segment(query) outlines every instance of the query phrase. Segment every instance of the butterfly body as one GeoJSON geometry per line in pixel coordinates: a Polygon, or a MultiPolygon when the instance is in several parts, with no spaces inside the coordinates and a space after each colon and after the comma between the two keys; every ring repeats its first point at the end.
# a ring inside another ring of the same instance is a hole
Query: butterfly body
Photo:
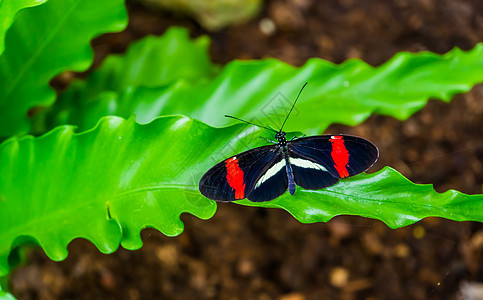
{"type": "Polygon", "coordinates": [[[200,179],[199,188],[201,193],[208,198],[219,201],[232,201],[247,198],[254,202],[270,201],[281,195],[288,189],[291,195],[295,195],[296,185],[306,189],[320,189],[333,185],[340,179],[358,174],[366,170],[374,164],[378,157],[378,150],[376,146],[363,138],[347,135],[323,135],[297,138],[287,141],[285,132],[279,131],[276,135],[277,142],[272,145],[267,145],[249,150],[229,158],[215,165],[200,179]]]}

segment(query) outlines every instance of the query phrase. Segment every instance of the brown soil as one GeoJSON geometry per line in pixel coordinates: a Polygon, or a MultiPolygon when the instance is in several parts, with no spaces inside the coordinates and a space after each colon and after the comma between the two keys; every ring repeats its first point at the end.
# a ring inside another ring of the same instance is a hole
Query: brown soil
{"type": "MultiPolygon", "coordinates": [[[[220,204],[216,216],[204,222],[190,215],[182,215],[186,230],[179,237],[169,238],[153,230],[143,230],[144,247],[137,251],[120,250],[110,255],[103,255],[89,242],[77,239],[69,246],[70,254],[65,262],[51,262],[40,249],[29,253],[27,264],[13,272],[11,282],[13,293],[20,299],[277,299],[289,300],[310,299],[454,299],[470,291],[473,284],[483,282],[483,225],[475,222],[456,222],[438,218],[429,218],[408,227],[392,230],[379,221],[349,216],[338,217],[327,223],[301,224],[284,211],[220,204]]],[[[297,0],[267,1],[260,16],[248,23],[213,33],[206,32],[192,20],[166,13],[152,12],[139,6],[130,6],[130,25],[127,31],[102,37],[95,41],[97,64],[108,53],[123,51],[128,43],[149,33],[160,34],[173,24],[189,27],[194,35],[207,34],[212,37],[212,57],[216,62],[225,63],[233,59],[272,57],[300,66],[310,57],[319,57],[339,63],[348,58],[358,57],[374,65],[381,64],[398,52],[428,50],[442,54],[456,46],[467,50],[483,39],[483,3],[479,0],[338,0],[297,0]],[[272,20],[278,30],[269,36],[261,32],[259,24],[264,17],[272,20]]],[[[437,190],[457,189],[467,193],[483,193],[483,86],[479,85],[467,94],[455,97],[450,104],[433,101],[404,123],[388,117],[374,116],[358,127],[333,126],[329,131],[359,134],[375,142],[381,150],[381,157],[373,171],[389,164],[415,182],[434,183],[437,190]]]]}

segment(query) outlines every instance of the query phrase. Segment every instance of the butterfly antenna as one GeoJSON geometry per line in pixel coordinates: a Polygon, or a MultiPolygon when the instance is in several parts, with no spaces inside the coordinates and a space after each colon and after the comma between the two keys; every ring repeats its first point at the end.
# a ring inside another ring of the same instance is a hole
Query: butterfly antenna
{"type": "Polygon", "coordinates": [[[302,91],[308,83],[307,81],[302,87],[299,92],[290,110],[281,127],[279,131],[280,132],[281,132],[287,120],[295,106],[296,103],[299,98],[300,95],[302,91]]]}
{"type": "Polygon", "coordinates": [[[252,123],[253,122],[246,121],[242,119],[229,115],[225,115],[225,117],[235,119],[243,122],[246,123],[262,128],[275,132],[277,132],[277,131],[271,128],[256,124],[252,123]]]}

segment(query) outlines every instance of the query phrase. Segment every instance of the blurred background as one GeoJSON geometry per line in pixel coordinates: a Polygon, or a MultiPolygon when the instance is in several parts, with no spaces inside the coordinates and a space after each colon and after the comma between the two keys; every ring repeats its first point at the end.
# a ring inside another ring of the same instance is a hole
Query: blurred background
{"type": "MultiPolygon", "coordinates": [[[[327,223],[301,224],[283,210],[253,208],[232,204],[219,204],[216,216],[204,222],[191,215],[182,215],[185,230],[179,237],[169,238],[154,230],[146,229],[142,233],[145,244],[139,251],[120,250],[110,255],[103,255],[89,242],[76,239],[69,247],[69,256],[64,262],[53,262],[39,249],[29,252],[26,265],[16,269],[11,278],[12,293],[20,299],[269,299],[292,300],[315,299],[483,299],[483,225],[475,222],[456,222],[438,218],[429,218],[401,229],[392,230],[380,221],[351,216],[339,216],[327,223]]],[[[483,40],[483,2],[479,0],[266,0],[219,0],[211,1],[189,0],[145,0],[137,2],[128,1],[129,27],[123,32],[101,36],[93,41],[96,68],[109,53],[123,53],[129,44],[149,34],[160,35],[173,25],[187,27],[193,37],[208,35],[212,41],[210,51],[213,62],[224,64],[235,59],[256,59],[272,57],[300,67],[308,58],[318,57],[337,63],[350,58],[359,58],[377,67],[400,51],[430,51],[442,54],[457,46],[467,51],[483,40]]],[[[478,85],[467,94],[456,96],[449,104],[431,100],[425,108],[404,122],[382,116],[374,116],[355,128],[333,124],[326,132],[361,135],[380,147],[380,160],[370,171],[375,172],[388,164],[416,183],[432,183],[439,193],[453,188],[469,194],[483,193],[483,85],[478,85]]],[[[53,81],[53,85],[61,90],[75,77],[83,74],[64,73],[53,81]]]]}

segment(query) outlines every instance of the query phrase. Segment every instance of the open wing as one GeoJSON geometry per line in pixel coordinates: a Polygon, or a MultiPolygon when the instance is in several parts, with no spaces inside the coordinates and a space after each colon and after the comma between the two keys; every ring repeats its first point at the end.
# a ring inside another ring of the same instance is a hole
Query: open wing
{"type": "Polygon", "coordinates": [[[378,150],[376,146],[367,140],[359,137],[347,135],[321,135],[302,138],[289,142],[289,151],[290,161],[293,167],[295,182],[302,187],[308,189],[318,189],[333,185],[341,178],[350,177],[365,171],[369,168],[377,161],[378,155],[378,150]]]}
{"type": "Polygon", "coordinates": [[[269,145],[252,149],[229,158],[217,164],[205,173],[201,179],[199,185],[200,192],[205,196],[211,199],[219,201],[233,201],[245,198],[249,198],[252,201],[269,201],[281,195],[287,188],[287,179],[280,175],[285,168],[281,168],[275,173],[274,165],[278,168],[280,161],[284,161],[278,145],[269,145]],[[271,173],[271,177],[266,175],[271,173]]]}

